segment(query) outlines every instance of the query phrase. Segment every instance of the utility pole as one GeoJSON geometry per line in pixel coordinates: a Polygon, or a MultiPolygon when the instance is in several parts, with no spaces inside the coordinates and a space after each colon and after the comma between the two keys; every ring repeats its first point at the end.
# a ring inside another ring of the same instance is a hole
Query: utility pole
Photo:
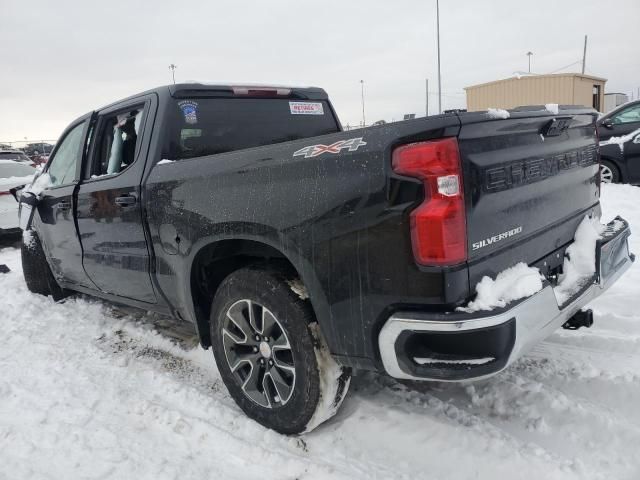
{"type": "Polygon", "coordinates": [[[437,57],[438,79],[438,114],[442,113],[442,105],[441,84],[441,69],[440,46],[440,36],[439,13],[439,0],[436,0],[437,16],[437,57]]]}
{"type": "Polygon", "coordinates": [[[429,78],[425,79],[425,106],[426,116],[429,116],[429,86],[428,88],[429,83],[428,79],[429,78]]]}
{"type": "Polygon", "coordinates": [[[585,74],[586,59],[587,45],[587,35],[585,35],[584,42],[583,56],[582,63],[582,74],[585,74]]]}
{"type": "Polygon", "coordinates": [[[172,72],[172,76],[174,86],[175,84],[175,70],[177,67],[177,65],[173,64],[173,63],[169,65],[169,68],[172,72]]]}
{"type": "Polygon", "coordinates": [[[528,57],[528,73],[531,73],[531,57],[533,54],[534,53],[530,51],[526,54],[528,57]]]}
{"type": "Polygon", "coordinates": [[[364,127],[366,126],[365,111],[364,91],[364,80],[360,80],[361,85],[361,89],[362,109],[362,126],[364,127]]]}

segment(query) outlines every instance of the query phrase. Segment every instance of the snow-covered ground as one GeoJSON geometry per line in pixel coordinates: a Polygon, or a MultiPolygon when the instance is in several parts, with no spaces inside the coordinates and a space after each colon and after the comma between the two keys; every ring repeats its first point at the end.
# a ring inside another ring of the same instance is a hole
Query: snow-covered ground
{"type": "MultiPolygon", "coordinates": [[[[0,276],[0,479],[178,479],[205,478],[228,479],[395,478],[472,479],[639,479],[640,471],[640,266],[635,265],[616,286],[594,303],[595,327],[575,332],[559,331],[504,373],[488,381],[471,385],[433,384],[405,384],[371,373],[354,378],[350,393],[337,416],[311,433],[297,438],[283,437],[247,419],[228,395],[213,364],[212,354],[194,346],[193,331],[175,328],[164,317],[125,314],[100,301],[82,297],[56,304],[50,299],[28,293],[21,276],[19,250],[9,247],[0,250],[0,263],[7,263],[13,272],[0,276]]],[[[616,185],[603,187],[604,218],[620,213],[640,232],[640,188],[616,185]]],[[[631,237],[632,250],[640,253],[640,234],[631,237]]]]}

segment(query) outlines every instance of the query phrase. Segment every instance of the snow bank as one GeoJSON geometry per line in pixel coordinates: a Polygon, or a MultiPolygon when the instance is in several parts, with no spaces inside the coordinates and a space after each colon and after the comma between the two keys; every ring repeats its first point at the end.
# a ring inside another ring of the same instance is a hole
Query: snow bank
{"type": "Polygon", "coordinates": [[[489,108],[487,111],[487,113],[490,118],[493,118],[506,119],[510,117],[509,111],[501,109],[489,108]]]}
{"type": "Polygon", "coordinates": [[[626,135],[618,137],[612,137],[605,141],[600,142],[600,146],[604,146],[608,145],[617,144],[619,147],[622,154],[624,151],[624,144],[630,141],[635,140],[635,138],[640,136],[640,128],[626,135]]]}
{"type": "MultiPolygon", "coordinates": [[[[194,345],[186,350],[170,341],[169,329],[159,330],[153,314],[122,317],[105,304],[82,295],[57,304],[49,298],[28,293],[22,277],[19,249],[1,248],[0,264],[7,264],[12,271],[0,277],[1,324],[4,333],[0,342],[0,479],[114,479],[159,480],[214,477],[227,480],[336,479],[435,479],[442,480],[477,479],[560,480],[637,479],[640,436],[640,323],[637,313],[640,309],[640,265],[639,261],[607,292],[590,305],[596,318],[593,328],[570,332],[559,330],[513,366],[494,378],[468,385],[437,383],[399,382],[384,375],[363,372],[353,378],[350,392],[337,416],[309,434],[288,438],[267,430],[245,416],[230,397],[214,365],[211,352],[194,345]]],[[[602,185],[603,219],[610,220],[620,213],[632,226],[640,224],[640,188],[625,185],[602,185]]],[[[630,236],[631,251],[640,252],[640,235],[630,236]]]]}
{"type": "Polygon", "coordinates": [[[560,275],[558,284],[554,289],[557,301],[559,305],[564,304],[571,296],[577,292],[584,286],[586,282],[590,281],[595,273],[596,252],[595,249],[597,240],[600,239],[605,226],[601,224],[598,219],[592,219],[586,216],[575,231],[574,241],[566,250],[563,268],[563,274],[560,275]]]}
{"type": "Polygon", "coordinates": [[[551,113],[557,115],[559,112],[559,108],[558,104],[546,104],[545,107],[546,110],[551,113]]]}
{"type": "Polygon", "coordinates": [[[458,310],[470,313],[483,310],[492,310],[498,307],[503,307],[513,301],[530,296],[542,289],[542,284],[543,278],[538,269],[534,267],[529,267],[525,263],[521,262],[499,273],[495,280],[485,276],[476,286],[477,295],[474,301],[470,302],[466,307],[459,307],[458,310]]]}
{"type": "Polygon", "coordinates": [[[33,175],[17,177],[16,176],[0,178],[0,186],[10,186],[10,187],[30,184],[33,180],[33,175]]]}

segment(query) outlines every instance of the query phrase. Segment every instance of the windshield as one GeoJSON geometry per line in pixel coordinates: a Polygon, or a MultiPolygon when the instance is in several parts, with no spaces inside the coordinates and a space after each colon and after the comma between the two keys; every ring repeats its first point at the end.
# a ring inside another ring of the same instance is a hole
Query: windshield
{"type": "Polygon", "coordinates": [[[163,158],[174,160],[227,152],[327,134],[339,131],[336,121],[327,101],[300,101],[287,99],[216,98],[176,100],[169,114],[169,134],[163,153],[163,158]]]}

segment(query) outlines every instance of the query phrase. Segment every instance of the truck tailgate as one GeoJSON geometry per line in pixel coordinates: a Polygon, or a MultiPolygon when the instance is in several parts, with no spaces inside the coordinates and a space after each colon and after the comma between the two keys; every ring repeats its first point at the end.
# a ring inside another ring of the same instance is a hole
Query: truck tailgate
{"type": "Polygon", "coordinates": [[[511,112],[510,118],[487,121],[487,114],[474,113],[459,115],[462,124],[459,136],[459,147],[464,171],[467,214],[468,250],[470,284],[472,288],[483,275],[493,275],[521,260],[529,264],[545,260],[549,269],[560,263],[562,259],[558,250],[571,241],[578,224],[584,216],[597,206],[599,193],[597,144],[594,112],[588,109],[561,110],[557,116],[543,110],[511,112]],[[491,262],[483,261],[490,256],[491,262]],[[546,258],[553,253],[553,259],[546,258]]]}

